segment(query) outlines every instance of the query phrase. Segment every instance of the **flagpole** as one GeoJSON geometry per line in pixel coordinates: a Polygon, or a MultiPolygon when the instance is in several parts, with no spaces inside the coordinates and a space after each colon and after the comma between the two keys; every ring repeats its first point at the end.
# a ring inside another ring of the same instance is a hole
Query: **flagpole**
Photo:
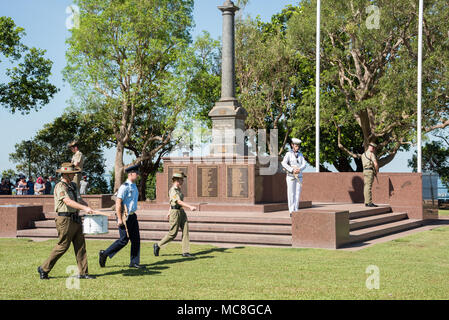
{"type": "Polygon", "coordinates": [[[418,84],[417,82],[418,87],[417,92],[417,172],[422,173],[422,143],[421,139],[422,135],[422,41],[423,19],[423,0],[419,0],[419,23],[418,46],[418,74],[417,78],[418,84]]]}
{"type": "Polygon", "coordinates": [[[316,172],[320,172],[320,18],[321,14],[320,13],[321,9],[320,0],[317,0],[317,17],[316,40],[316,163],[316,172]]]}

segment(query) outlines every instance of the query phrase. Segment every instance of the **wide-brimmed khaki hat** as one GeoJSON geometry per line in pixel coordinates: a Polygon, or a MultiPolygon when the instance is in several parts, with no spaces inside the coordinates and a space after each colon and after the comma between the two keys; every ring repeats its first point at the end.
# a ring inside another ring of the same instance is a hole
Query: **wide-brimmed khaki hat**
{"type": "Polygon", "coordinates": [[[75,140],[73,141],[68,144],[68,148],[69,148],[73,147],[78,146],[78,142],[79,141],[75,140]]]}
{"type": "Polygon", "coordinates": [[[182,172],[175,172],[177,173],[173,173],[172,178],[187,178],[187,176],[182,172]]]}
{"type": "Polygon", "coordinates": [[[372,141],[369,145],[375,148],[377,148],[377,144],[373,142],[372,141]]]}
{"type": "Polygon", "coordinates": [[[68,162],[62,164],[60,169],[56,170],[57,173],[79,173],[82,171],[80,167],[76,166],[75,167],[72,163],[68,163],[68,162]]]}

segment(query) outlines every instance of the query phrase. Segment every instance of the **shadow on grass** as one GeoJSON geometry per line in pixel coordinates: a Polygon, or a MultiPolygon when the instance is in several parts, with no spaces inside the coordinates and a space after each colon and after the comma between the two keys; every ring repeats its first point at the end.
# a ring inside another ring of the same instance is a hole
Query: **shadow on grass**
{"type": "MultiPolygon", "coordinates": [[[[194,258],[183,258],[186,259],[193,259],[198,256],[204,255],[217,252],[220,253],[231,253],[226,251],[230,249],[241,249],[245,248],[242,246],[238,246],[240,247],[226,248],[213,248],[197,252],[193,254],[194,258]]],[[[167,256],[179,256],[182,254],[161,254],[160,256],[162,257],[167,256]]]]}
{"type": "MultiPolygon", "coordinates": [[[[149,264],[141,264],[147,268],[145,269],[138,269],[128,268],[96,275],[94,276],[101,277],[111,275],[122,274],[125,276],[139,276],[157,274],[162,272],[154,270],[162,270],[170,268],[164,265],[168,265],[177,263],[181,263],[189,261],[194,261],[202,259],[211,259],[216,256],[208,255],[215,252],[222,253],[231,253],[226,251],[230,249],[241,249],[245,247],[235,247],[233,248],[213,248],[197,252],[191,257],[184,257],[173,259],[166,259],[162,260],[149,264]]],[[[181,256],[181,254],[167,254],[165,255],[161,255],[161,257],[181,256]]],[[[113,265],[109,266],[104,267],[106,268],[116,268],[124,266],[113,265]]]]}

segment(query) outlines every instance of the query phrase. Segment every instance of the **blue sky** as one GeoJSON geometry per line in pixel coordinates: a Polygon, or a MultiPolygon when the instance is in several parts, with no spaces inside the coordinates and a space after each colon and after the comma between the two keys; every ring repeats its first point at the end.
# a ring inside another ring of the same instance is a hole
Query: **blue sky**
{"type": "MultiPolygon", "coordinates": [[[[51,83],[57,86],[60,90],[51,102],[38,112],[32,112],[28,115],[12,114],[0,107],[0,127],[3,134],[0,143],[0,172],[6,169],[15,169],[15,164],[9,162],[9,154],[14,152],[14,145],[23,140],[30,139],[46,124],[63,113],[72,94],[69,85],[63,82],[61,71],[66,66],[65,55],[66,46],[65,41],[69,36],[69,32],[66,27],[66,21],[69,16],[66,12],[66,8],[72,4],[72,0],[0,0],[1,8],[0,15],[12,17],[17,25],[23,27],[27,34],[22,41],[29,47],[36,47],[47,50],[46,57],[53,61],[51,83]]],[[[222,4],[224,0],[195,0],[194,18],[196,26],[193,33],[194,38],[204,30],[209,32],[214,39],[221,36],[221,14],[217,7],[222,4]]],[[[297,4],[296,0],[251,0],[246,9],[246,13],[254,17],[259,15],[263,21],[269,21],[272,15],[279,12],[288,4],[297,4]]],[[[400,172],[407,172],[412,171],[407,166],[407,160],[411,157],[411,153],[399,153],[392,163],[384,167],[381,171],[400,172]]],[[[116,152],[112,149],[105,152],[107,171],[112,169],[116,152]]],[[[0,82],[5,81],[5,64],[0,64],[0,82]]]]}

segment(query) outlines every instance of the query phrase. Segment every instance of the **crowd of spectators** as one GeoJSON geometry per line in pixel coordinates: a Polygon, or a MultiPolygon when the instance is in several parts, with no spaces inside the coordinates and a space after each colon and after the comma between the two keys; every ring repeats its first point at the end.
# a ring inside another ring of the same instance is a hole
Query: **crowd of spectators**
{"type": "Polygon", "coordinates": [[[35,182],[31,175],[28,179],[22,174],[16,179],[15,183],[12,182],[10,177],[2,177],[0,187],[0,195],[52,195],[56,184],[55,178],[51,176],[38,177],[35,182]]]}

